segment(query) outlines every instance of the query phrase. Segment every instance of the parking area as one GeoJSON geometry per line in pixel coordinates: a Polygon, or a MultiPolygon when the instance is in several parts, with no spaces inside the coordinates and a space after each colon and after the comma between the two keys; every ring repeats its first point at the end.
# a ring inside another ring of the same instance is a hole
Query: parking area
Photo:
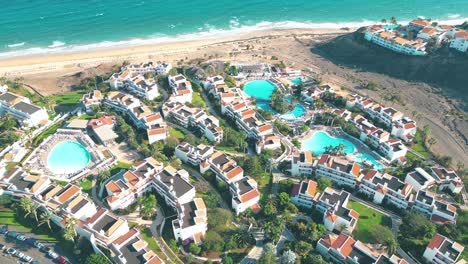
{"type": "Polygon", "coordinates": [[[42,263],[62,263],[51,257],[47,252],[47,250],[51,250],[55,252],[53,243],[42,240],[34,234],[25,232],[21,232],[10,227],[4,226],[0,226],[0,243],[4,249],[0,251],[0,263],[35,263],[33,264],[42,263]],[[31,257],[33,259],[21,258],[23,255],[31,257]],[[12,254],[8,254],[8,248],[10,253],[16,252],[12,254]],[[5,230],[9,230],[5,235],[5,230]],[[20,236],[20,240],[16,237],[20,236]],[[27,240],[20,241],[25,238],[27,240]]]}

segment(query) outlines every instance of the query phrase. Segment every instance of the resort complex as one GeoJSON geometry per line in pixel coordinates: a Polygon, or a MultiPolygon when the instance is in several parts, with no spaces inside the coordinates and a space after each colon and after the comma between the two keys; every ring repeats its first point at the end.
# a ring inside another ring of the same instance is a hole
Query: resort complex
{"type": "Polygon", "coordinates": [[[407,25],[387,24],[373,25],[366,28],[364,34],[364,38],[368,41],[401,54],[410,55],[423,56],[428,54],[427,50],[436,48],[445,44],[449,47],[460,52],[464,53],[468,51],[468,32],[450,25],[444,25],[424,19],[416,19],[411,21],[407,25]]]}
{"type": "MultiPolygon", "coordinates": [[[[352,92],[321,80],[310,72],[285,67],[282,63],[217,62],[201,68],[150,62],[115,66],[101,83],[81,92],[67,111],[55,113],[48,107],[34,105],[27,97],[10,92],[2,86],[0,97],[1,126],[10,121],[19,135],[17,140],[0,151],[0,193],[15,204],[17,217],[27,208],[35,208],[23,217],[29,221],[49,223],[50,230],[58,230],[75,250],[84,244],[105,263],[293,263],[300,257],[302,263],[441,263],[463,263],[463,245],[455,239],[460,224],[466,223],[463,176],[448,163],[420,150],[424,145],[429,151],[431,139],[427,127],[418,128],[419,118],[364,94],[352,92]],[[429,231],[427,236],[417,238],[422,228],[429,231]]],[[[446,43],[462,52],[466,51],[466,32],[443,25],[435,25],[423,20],[413,20],[407,26],[375,25],[367,28],[365,34],[367,40],[400,53],[411,55],[426,55],[428,42],[446,43]]]]}

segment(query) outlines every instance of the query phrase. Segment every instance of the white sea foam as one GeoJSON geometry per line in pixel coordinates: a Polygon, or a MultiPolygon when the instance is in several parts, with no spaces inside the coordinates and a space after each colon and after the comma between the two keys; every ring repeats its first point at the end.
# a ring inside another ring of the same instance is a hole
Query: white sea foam
{"type": "Polygon", "coordinates": [[[448,17],[452,19],[458,18],[462,15],[458,14],[449,14],[448,17]]]}
{"type": "Polygon", "coordinates": [[[20,43],[6,45],[10,48],[13,48],[22,46],[26,43],[24,42],[22,42],[20,43]]]}
{"type": "Polygon", "coordinates": [[[66,44],[65,42],[57,41],[53,41],[53,43],[47,47],[50,48],[55,48],[64,46],[66,44]]]}
{"type": "MultiPolygon", "coordinates": [[[[217,29],[210,24],[206,24],[202,27],[198,28],[199,32],[175,35],[170,36],[166,35],[154,35],[147,38],[138,38],[119,41],[105,41],[96,43],[81,45],[65,45],[65,42],[55,41],[51,45],[46,48],[39,47],[0,53],[0,58],[5,58],[19,56],[34,55],[50,53],[64,53],[85,51],[108,48],[147,45],[180,41],[186,41],[204,39],[211,39],[223,37],[236,36],[242,34],[261,30],[284,29],[329,29],[352,28],[357,28],[381,22],[379,21],[366,21],[335,23],[322,23],[300,22],[293,21],[273,22],[266,21],[258,23],[254,25],[242,25],[239,21],[239,27],[234,27],[231,22],[231,29],[217,29]]],[[[442,24],[454,25],[461,24],[468,19],[459,17],[455,19],[441,20],[432,19],[442,24]]],[[[398,21],[402,24],[408,23],[410,21],[398,21]]],[[[175,27],[174,24],[169,27],[175,27]]]]}
{"type": "Polygon", "coordinates": [[[105,15],[103,14],[105,13],[99,13],[95,15],[96,17],[101,16],[105,15]]]}

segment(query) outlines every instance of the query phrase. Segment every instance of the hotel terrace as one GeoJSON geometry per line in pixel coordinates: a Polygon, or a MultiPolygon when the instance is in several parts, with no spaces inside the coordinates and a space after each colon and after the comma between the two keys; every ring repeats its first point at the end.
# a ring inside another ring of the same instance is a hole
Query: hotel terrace
{"type": "Polygon", "coordinates": [[[223,137],[223,130],[218,119],[212,115],[208,115],[204,110],[197,108],[189,107],[181,103],[177,102],[168,102],[163,105],[162,111],[165,118],[171,117],[177,124],[187,129],[191,128],[195,128],[203,134],[210,141],[218,143],[222,141],[223,137]]]}
{"type": "Polygon", "coordinates": [[[256,213],[260,210],[259,202],[260,194],[257,188],[257,184],[255,180],[247,176],[244,176],[244,170],[232,159],[226,154],[220,151],[215,151],[213,147],[209,147],[202,145],[195,147],[185,142],[183,142],[176,147],[175,153],[176,157],[183,161],[199,167],[201,173],[204,173],[210,170],[215,174],[218,181],[226,183],[229,186],[232,197],[231,204],[237,215],[250,208],[256,213]]]}
{"type": "Polygon", "coordinates": [[[361,170],[361,166],[357,163],[352,163],[346,160],[337,157],[324,154],[320,158],[317,164],[316,173],[316,177],[324,177],[329,179],[337,184],[341,186],[347,186],[353,188],[357,186],[360,181],[362,177],[361,170]]]}
{"type": "Polygon", "coordinates": [[[141,101],[131,95],[115,91],[109,92],[103,103],[104,105],[117,111],[126,113],[130,118],[136,127],[140,129],[145,129],[148,137],[149,143],[150,144],[160,140],[164,140],[168,135],[166,124],[160,114],[152,111],[150,108],[140,102],[141,101]]]}
{"type": "Polygon", "coordinates": [[[363,178],[359,187],[359,192],[364,194],[371,198],[373,202],[377,204],[381,204],[385,202],[402,209],[406,209],[408,207],[409,199],[413,186],[409,184],[401,182],[399,179],[388,174],[383,174],[379,172],[374,170],[370,170],[363,178]]]}
{"type": "Polygon", "coordinates": [[[360,215],[355,211],[346,207],[350,196],[348,192],[342,190],[338,191],[331,188],[326,188],[322,194],[317,191],[317,182],[310,180],[307,181],[303,181],[294,185],[291,194],[291,199],[294,204],[301,207],[312,208],[322,213],[325,227],[330,231],[337,230],[341,230],[348,233],[352,233],[356,225],[360,215]]]}

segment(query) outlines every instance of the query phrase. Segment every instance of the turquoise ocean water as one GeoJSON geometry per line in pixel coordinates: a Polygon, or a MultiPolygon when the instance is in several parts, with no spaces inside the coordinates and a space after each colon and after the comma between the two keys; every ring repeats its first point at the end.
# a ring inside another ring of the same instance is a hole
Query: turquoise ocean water
{"type": "Polygon", "coordinates": [[[394,15],[399,21],[406,21],[418,16],[423,16],[456,23],[465,20],[468,16],[468,0],[342,0],[338,1],[322,0],[219,0],[215,1],[201,0],[43,0],[0,0],[0,58],[22,55],[93,49],[101,47],[147,44],[184,39],[206,38],[240,33],[259,29],[282,28],[336,28],[365,25],[394,15]]]}

